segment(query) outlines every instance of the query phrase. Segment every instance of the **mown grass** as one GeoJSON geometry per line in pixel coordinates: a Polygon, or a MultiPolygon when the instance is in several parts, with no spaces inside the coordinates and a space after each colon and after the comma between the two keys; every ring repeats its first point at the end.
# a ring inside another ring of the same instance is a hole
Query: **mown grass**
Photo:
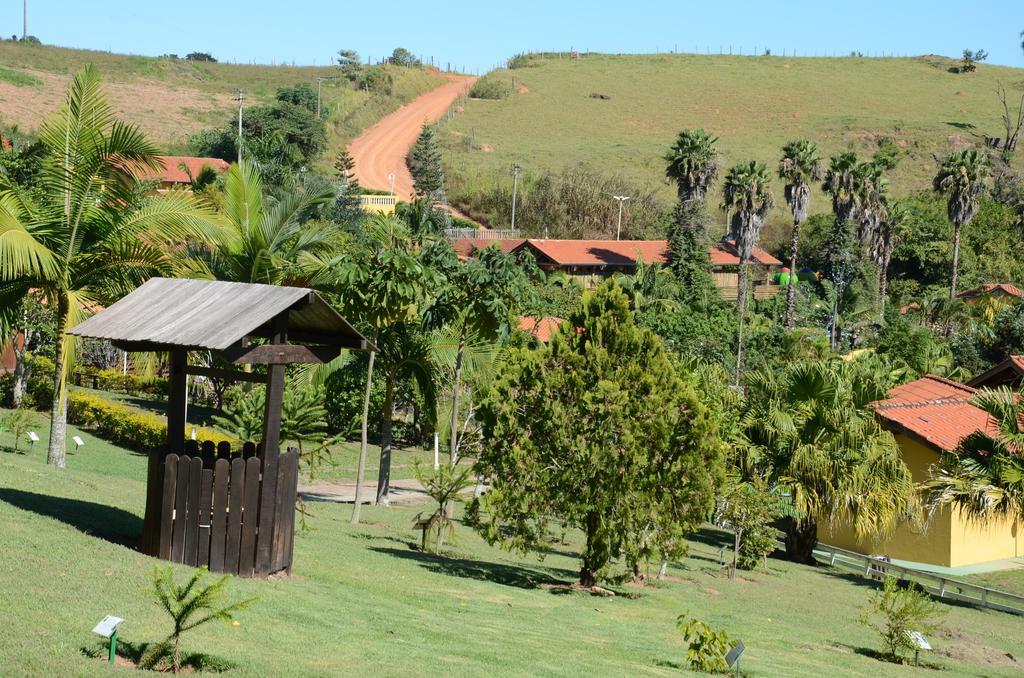
{"type": "MultiPolygon", "coordinates": [[[[615,587],[621,595],[606,599],[570,592],[562,585],[575,579],[577,536],[551,543],[546,558],[520,557],[489,547],[461,524],[457,543],[445,557],[428,556],[409,547],[419,539],[411,524],[417,508],[365,508],[363,526],[348,525],[348,505],[313,505],[312,531],[297,536],[293,577],[268,581],[236,580],[230,585],[233,596],[260,598],[253,607],[239,615],[240,626],[209,625],[185,639],[185,650],[208,654],[232,666],[227,675],[317,676],[322,675],[532,675],[680,675],[685,654],[673,620],[685,611],[726,629],[745,642],[744,673],[751,676],[886,676],[931,675],[927,670],[886,664],[872,658],[873,635],[854,621],[870,590],[861,579],[824,568],[808,568],[770,559],[768,568],[728,581],[717,562],[724,536],[708,529],[693,541],[689,557],[671,568],[669,580],[646,588],[615,587]]],[[[147,575],[158,562],[126,547],[140,531],[144,491],[141,468],[137,478],[107,475],[101,462],[91,471],[74,462],[64,472],[46,467],[38,454],[28,457],[2,453],[0,463],[0,607],[9,626],[0,636],[0,664],[7,675],[106,675],[106,664],[82,652],[97,650],[101,642],[88,631],[106,613],[126,618],[120,637],[136,645],[161,639],[167,633],[161,611],[147,592],[147,575]]],[[[1006,655],[1023,655],[1024,619],[995,612],[950,606],[949,631],[932,639],[937,651],[927,658],[951,675],[1019,676],[1021,664],[1006,655]]],[[[128,453],[115,448],[95,446],[96,460],[128,453]]]]}
{"type": "MultiPolygon", "coordinates": [[[[954,62],[940,57],[900,58],[809,58],[710,56],[658,54],[626,56],[586,55],[580,60],[546,59],[529,68],[493,71],[488,77],[515,83],[517,93],[501,101],[469,100],[463,114],[446,124],[445,160],[448,171],[478,187],[497,180],[511,184],[510,163],[521,162],[525,172],[556,171],[580,161],[608,174],[616,174],[658,190],[668,206],[674,199],[674,188],[664,183],[665,153],[681,129],[701,126],[719,137],[724,169],[733,163],[754,159],[766,163],[774,173],[783,143],[802,136],[817,142],[823,157],[848,148],[869,157],[886,137],[907,153],[891,176],[894,196],[928,188],[936,167],[933,154],[980,141],[983,135],[1003,136],[996,86],[1002,81],[1016,102],[1024,88],[1024,69],[982,65],[972,75],[947,72],[954,62]],[[592,93],[609,95],[609,100],[590,98],[592,93]]],[[[773,223],[789,224],[779,182],[773,223]]],[[[829,202],[816,190],[812,199],[812,211],[827,211],[829,202]]],[[[708,202],[716,206],[721,199],[718,185],[708,202]]]]}

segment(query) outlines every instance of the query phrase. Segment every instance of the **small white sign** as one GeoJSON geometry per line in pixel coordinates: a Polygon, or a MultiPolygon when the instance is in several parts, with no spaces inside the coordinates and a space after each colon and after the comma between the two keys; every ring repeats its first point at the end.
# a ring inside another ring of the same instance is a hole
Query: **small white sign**
{"type": "Polygon", "coordinates": [[[108,638],[116,631],[120,624],[124,622],[124,619],[111,615],[107,615],[92,629],[92,633],[108,638]]]}
{"type": "Polygon", "coordinates": [[[917,648],[925,650],[931,650],[932,648],[921,632],[907,630],[907,635],[917,648]]]}
{"type": "Polygon", "coordinates": [[[84,441],[81,437],[77,436],[73,436],[73,440],[76,445],[80,447],[84,445],[84,441]]]}
{"type": "Polygon", "coordinates": [[[27,434],[30,441],[34,443],[34,442],[38,442],[40,439],[36,432],[30,430],[27,434]]]}

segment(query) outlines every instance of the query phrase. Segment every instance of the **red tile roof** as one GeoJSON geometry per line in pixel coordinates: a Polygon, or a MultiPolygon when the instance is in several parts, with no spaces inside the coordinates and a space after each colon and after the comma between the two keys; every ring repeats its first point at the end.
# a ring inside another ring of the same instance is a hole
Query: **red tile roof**
{"type": "Polygon", "coordinates": [[[497,239],[475,238],[460,238],[453,241],[452,246],[457,255],[463,259],[470,257],[474,251],[483,249],[489,246],[496,245],[504,252],[508,253],[519,247],[526,240],[520,239],[497,239]]]}
{"type": "Polygon", "coordinates": [[[989,283],[973,289],[959,292],[957,296],[963,299],[968,299],[987,294],[1000,295],[1005,295],[1019,297],[1024,297],[1024,291],[1012,284],[1008,283],[989,283]]]}
{"type": "Polygon", "coordinates": [[[547,316],[539,318],[528,316],[521,316],[519,320],[519,327],[521,330],[531,334],[542,343],[548,343],[555,332],[563,321],[563,319],[552,316],[547,316]]]}
{"type": "MultiPolygon", "coordinates": [[[[666,240],[573,240],[530,239],[523,241],[501,241],[516,243],[513,250],[528,246],[560,266],[634,266],[641,259],[647,264],[665,264],[668,259],[668,244],[666,240]]],[[[734,244],[730,241],[723,241],[709,246],[709,255],[713,266],[738,265],[739,261],[734,244]]],[[[753,254],[754,260],[760,264],[770,266],[781,266],[782,262],[760,247],[755,247],[753,254]]]]}
{"type": "Polygon", "coordinates": [[[188,173],[180,166],[184,165],[191,173],[193,178],[197,177],[204,167],[209,166],[218,172],[226,171],[231,164],[221,159],[209,157],[163,156],[157,156],[164,169],[155,171],[148,168],[139,168],[134,171],[138,180],[143,181],[156,180],[167,183],[186,184],[191,183],[188,173]]]}
{"type": "Polygon", "coordinates": [[[954,451],[965,436],[980,430],[996,433],[995,425],[987,413],[971,403],[976,389],[932,374],[915,381],[894,388],[890,393],[890,398],[870,404],[885,426],[891,430],[908,433],[940,451],[954,451]]]}
{"type": "Polygon", "coordinates": [[[1024,356],[1014,356],[1010,355],[1007,359],[970,380],[967,385],[977,388],[1007,385],[1013,387],[1020,383],[1024,376],[1024,356]]]}

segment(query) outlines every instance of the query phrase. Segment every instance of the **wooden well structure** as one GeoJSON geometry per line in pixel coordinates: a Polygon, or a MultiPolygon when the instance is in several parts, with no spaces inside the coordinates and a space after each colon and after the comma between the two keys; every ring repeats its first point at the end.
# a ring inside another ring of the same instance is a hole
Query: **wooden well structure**
{"type": "Polygon", "coordinates": [[[68,334],[107,340],[128,352],[159,352],[169,354],[170,380],[167,414],[167,446],[150,451],[142,548],[149,555],[194,566],[208,566],[211,571],[260,577],[291,568],[294,539],[294,516],[299,462],[297,450],[280,451],[281,411],[286,364],[329,362],[343,350],[376,350],[371,344],[313,290],[301,288],[215,281],[154,278],[106,309],[77,325],[68,334]],[[186,375],[195,375],[265,384],[266,394],[262,441],[244,443],[239,450],[228,444],[186,440],[186,375]],[[237,365],[266,365],[265,373],[188,365],[189,351],[210,351],[237,365]]]}

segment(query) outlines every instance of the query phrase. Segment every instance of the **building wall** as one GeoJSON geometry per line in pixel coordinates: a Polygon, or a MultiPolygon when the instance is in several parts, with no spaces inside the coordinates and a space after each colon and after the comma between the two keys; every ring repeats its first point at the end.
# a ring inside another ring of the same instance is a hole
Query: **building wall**
{"type": "MultiPolygon", "coordinates": [[[[851,525],[826,526],[819,528],[819,538],[822,542],[842,548],[871,555],[884,555],[897,559],[948,567],[956,567],[995,560],[1024,556],[1024,541],[1021,537],[1022,525],[1011,520],[992,520],[981,524],[968,520],[957,511],[943,509],[935,514],[923,529],[916,529],[908,524],[901,525],[891,537],[883,540],[865,541],[856,539],[851,525]]],[[[938,461],[939,453],[905,434],[895,434],[904,459],[916,483],[927,479],[930,466],[938,461]]]]}

